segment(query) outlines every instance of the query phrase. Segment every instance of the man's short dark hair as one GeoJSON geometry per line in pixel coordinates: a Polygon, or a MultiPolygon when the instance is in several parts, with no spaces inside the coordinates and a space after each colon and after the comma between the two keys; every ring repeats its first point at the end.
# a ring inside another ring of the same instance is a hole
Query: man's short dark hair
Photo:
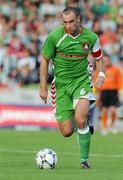
{"type": "Polygon", "coordinates": [[[63,14],[68,14],[72,12],[76,15],[76,17],[80,16],[80,10],[78,8],[72,7],[67,7],[63,10],[63,14]]]}

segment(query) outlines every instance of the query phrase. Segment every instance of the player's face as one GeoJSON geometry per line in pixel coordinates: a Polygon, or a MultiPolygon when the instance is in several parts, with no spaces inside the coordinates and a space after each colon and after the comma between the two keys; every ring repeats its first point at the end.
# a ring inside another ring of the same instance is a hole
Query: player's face
{"type": "Polygon", "coordinates": [[[68,13],[70,14],[64,14],[63,12],[63,21],[64,27],[67,33],[72,35],[75,36],[79,33],[80,25],[80,17],[76,17],[76,15],[72,12],[68,13]]]}

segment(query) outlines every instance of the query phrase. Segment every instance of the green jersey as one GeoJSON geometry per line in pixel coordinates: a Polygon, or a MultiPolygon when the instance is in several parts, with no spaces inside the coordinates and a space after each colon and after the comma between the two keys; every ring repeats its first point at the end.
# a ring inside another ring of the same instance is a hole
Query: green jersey
{"type": "Polygon", "coordinates": [[[42,55],[48,60],[52,59],[54,63],[54,74],[56,78],[56,79],[68,81],[74,79],[75,79],[88,73],[88,62],[87,57],[90,52],[95,53],[95,57],[97,58],[101,57],[98,39],[98,37],[95,33],[84,27],[83,26],[82,32],[75,37],[71,35],[66,33],[63,26],[60,26],[50,33],[45,43],[42,51],[42,55]]]}

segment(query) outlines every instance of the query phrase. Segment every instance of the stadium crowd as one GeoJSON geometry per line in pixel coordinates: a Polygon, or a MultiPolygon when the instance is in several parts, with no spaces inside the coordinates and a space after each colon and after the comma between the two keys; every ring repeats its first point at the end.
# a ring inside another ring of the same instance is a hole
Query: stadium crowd
{"type": "MultiPolygon", "coordinates": [[[[32,83],[39,83],[39,74],[40,54],[43,45],[48,33],[54,28],[61,23],[61,12],[65,6],[72,6],[80,8],[82,19],[82,24],[87,27],[91,29],[99,35],[100,40],[102,47],[104,51],[111,59],[112,63],[119,67],[123,75],[123,0],[22,0],[0,0],[0,86],[5,86],[14,81],[17,85],[21,86],[32,83]]],[[[49,69],[49,75],[48,82],[51,82],[52,76],[52,65],[49,69]]]]}

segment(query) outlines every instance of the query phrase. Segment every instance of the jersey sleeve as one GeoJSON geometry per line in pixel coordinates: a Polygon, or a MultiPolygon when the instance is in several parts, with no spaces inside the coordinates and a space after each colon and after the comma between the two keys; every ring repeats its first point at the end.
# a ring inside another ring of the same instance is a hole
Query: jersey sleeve
{"type": "Polygon", "coordinates": [[[45,58],[49,60],[52,59],[53,55],[54,57],[55,50],[55,46],[56,48],[55,43],[53,37],[54,36],[49,35],[45,42],[45,43],[42,50],[42,54],[45,58]]]}
{"type": "Polygon", "coordinates": [[[102,57],[101,44],[100,46],[99,38],[97,38],[92,48],[92,53],[93,57],[97,60],[100,60],[102,57]]]}

